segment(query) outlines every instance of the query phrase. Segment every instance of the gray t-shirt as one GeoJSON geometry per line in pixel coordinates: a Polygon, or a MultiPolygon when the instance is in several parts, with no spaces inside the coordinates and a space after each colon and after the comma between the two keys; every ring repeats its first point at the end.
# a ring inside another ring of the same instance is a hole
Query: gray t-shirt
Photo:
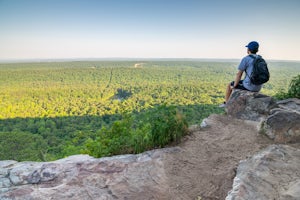
{"type": "MultiPolygon", "coordinates": [[[[248,55],[242,59],[240,65],[239,63],[238,70],[240,70],[246,72],[245,77],[243,81],[243,86],[247,89],[251,91],[258,92],[262,87],[262,85],[255,85],[251,83],[249,76],[251,75],[253,68],[253,61],[255,60],[248,55]]],[[[252,55],[257,56],[256,54],[252,54],[252,55]]]]}

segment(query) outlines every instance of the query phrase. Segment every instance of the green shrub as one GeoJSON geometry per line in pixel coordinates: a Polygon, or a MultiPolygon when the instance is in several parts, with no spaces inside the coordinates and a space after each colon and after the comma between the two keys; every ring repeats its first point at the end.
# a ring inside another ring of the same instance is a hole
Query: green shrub
{"type": "Polygon", "coordinates": [[[162,105],[151,111],[148,115],[148,122],[150,122],[151,130],[151,137],[152,146],[155,147],[163,147],[168,144],[174,142],[179,142],[183,135],[184,136],[187,132],[187,128],[188,126],[186,121],[183,117],[177,110],[175,106],[171,106],[167,107],[166,105],[162,105]]]}
{"type": "Polygon", "coordinates": [[[299,75],[295,77],[294,77],[290,83],[288,92],[288,96],[291,98],[300,98],[300,75],[299,75]]]}
{"type": "Polygon", "coordinates": [[[99,132],[98,136],[95,140],[91,139],[87,140],[85,144],[85,150],[81,153],[86,153],[95,157],[99,157],[123,154],[132,153],[140,153],[147,150],[163,147],[174,142],[179,142],[182,137],[188,133],[188,126],[184,117],[177,111],[176,107],[163,105],[164,106],[159,106],[150,111],[145,112],[134,118],[128,115],[124,117],[124,119],[114,122],[111,128],[104,128],[99,132]]]}
{"type": "Polygon", "coordinates": [[[292,98],[300,98],[300,75],[298,75],[292,79],[289,85],[288,91],[287,92],[281,91],[276,94],[275,97],[279,99],[292,98]]]}
{"type": "Polygon", "coordinates": [[[94,140],[90,138],[86,141],[85,145],[85,149],[81,153],[86,153],[92,156],[97,157],[109,156],[122,154],[131,153],[133,152],[131,145],[132,125],[132,119],[129,117],[125,117],[123,120],[115,121],[111,127],[112,128],[103,128],[100,130],[98,135],[96,139],[94,140]]]}
{"type": "Polygon", "coordinates": [[[45,161],[45,160],[47,145],[41,136],[32,134],[31,133],[21,132],[0,132],[0,160],[6,160],[27,161],[25,160],[32,161],[45,161]]]}

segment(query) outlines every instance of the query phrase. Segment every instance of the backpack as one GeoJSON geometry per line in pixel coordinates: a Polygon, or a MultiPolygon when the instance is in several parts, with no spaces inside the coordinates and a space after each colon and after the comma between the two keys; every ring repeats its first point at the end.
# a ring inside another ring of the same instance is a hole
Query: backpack
{"type": "Polygon", "coordinates": [[[253,64],[253,70],[250,76],[246,73],[248,76],[252,84],[256,85],[260,85],[267,82],[269,80],[270,76],[269,71],[267,65],[267,64],[263,58],[259,55],[257,57],[252,55],[249,55],[250,57],[254,59],[253,64]]]}

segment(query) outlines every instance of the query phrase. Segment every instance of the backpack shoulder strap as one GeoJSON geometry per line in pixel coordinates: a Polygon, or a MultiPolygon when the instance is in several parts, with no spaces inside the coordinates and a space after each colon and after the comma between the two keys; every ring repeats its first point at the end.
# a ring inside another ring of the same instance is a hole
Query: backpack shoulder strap
{"type": "MultiPolygon", "coordinates": [[[[254,55],[250,54],[248,56],[255,60],[256,58],[254,55]]],[[[247,70],[248,66],[245,70],[246,75],[250,78],[250,77],[247,72],[247,70]]]]}
{"type": "Polygon", "coordinates": [[[250,57],[254,59],[257,57],[253,56],[255,55],[249,54],[249,58],[250,57]]]}
{"type": "Polygon", "coordinates": [[[256,55],[250,54],[249,53],[249,57],[253,58],[254,59],[262,58],[262,56],[260,55],[254,54],[256,55]]]}
{"type": "Polygon", "coordinates": [[[256,55],[251,54],[249,54],[249,58],[250,57],[254,59],[259,58],[263,58],[259,55],[257,55],[255,54],[256,55]]]}

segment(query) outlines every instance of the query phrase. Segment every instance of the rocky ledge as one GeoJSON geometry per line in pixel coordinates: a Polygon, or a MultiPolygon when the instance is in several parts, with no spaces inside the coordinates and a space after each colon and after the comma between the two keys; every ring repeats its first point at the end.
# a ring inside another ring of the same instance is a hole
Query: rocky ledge
{"type": "Polygon", "coordinates": [[[236,176],[234,179],[233,188],[229,193],[225,200],[272,200],[300,200],[300,150],[286,145],[272,145],[247,160],[241,161],[238,167],[236,176]]]}
{"type": "Polygon", "coordinates": [[[70,199],[76,200],[91,199],[169,199],[168,186],[165,182],[166,179],[162,159],[164,155],[170,153],[178,151],[177,147],[168,149],[156,150],[137,155],[125,155],[96,159],[87,155],[77,155],[52,162],[27,162],[5,161],[0,161],[0,199],[3,200],[36,200],[55,199],[59,200],[70,199]]]}
{"type": "MultiPolygon", "coordinates": [[[[239,90],[234,90],[226,109],[227,114],[237,118],[246,120],[259,121],[258,132],[265,135],[276,143],[270,146],[259,153],[248,159],[241,162],[238,167],[236,176],[234,179],[233,188],[229,193],[226,200],[253,200],[258,199],[263,200],[276,199],[296,200],[300,199],[300,149],[291,146],[278,144],[300,144],[300,100],[295,98],[293,99],[288,99],[276,102],[273,98],[259,93],[239,90]]],[[[300,145],[293,145],[298,147],[300,145]]]]}
{"type": "Polygon", "coordinates": [[[237,200],[278,199],[296,200],[300,199],[300,129],[300,103],[299,99],[290,99],[277,102],[270,97],[257,93],[235,90],[227,106],[226,111],[229,116],[211,115],[207,121],[208,125],[206,128],[198,128],[181,146],[155,150],[136,155],[124,155],[98,159],[85,155],[77,155],[51,162],[30,162],[0,161],[0,200],[63,200],[70,199],[74,200],[89,199],[93,200],[134,199],[150,200],[185,199],[216,199],[237,200]],[[232,189],[226,196],[232,183],[232,189]],[[236,175],[234,172],[237,166],[236,175]],[[266,148],[268,144],[273,144],[266,148]],[[263,140],[262,144],[258,144],[263,140]]]}
{"type": "Polygon", "coordinates": [[[300,100],[296,98],[279,101],[276,102],[272,97],[268,96],[255,92],[246,91],[240,90],[234,90],[228,103],[227,102],[226,110],[227,114],[233,117],[240,119],[247,120],[256,121],[260,122],[259,130],[261,134],[265,134],[276,143],[284,144],[289,143],[300,143],[300,100]]]}

